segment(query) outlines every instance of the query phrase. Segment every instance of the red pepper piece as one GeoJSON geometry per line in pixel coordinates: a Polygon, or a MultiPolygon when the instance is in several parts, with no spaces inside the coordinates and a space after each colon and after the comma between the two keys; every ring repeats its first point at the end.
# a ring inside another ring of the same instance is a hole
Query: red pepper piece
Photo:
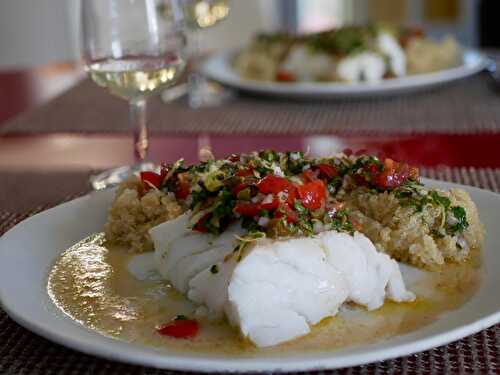
{"type": "Polygon", "coordinates": [[[330,179],[339,175],[337,170],[334,166],[327,164],[319,164],[318,167],[320,174],[321,175],[329,179],[330,179]]]}
{"type": "Polygon", "coordinates": [[[315,174],[312,170],[308,169],[308,170],[303,171],[304,180],[307,182],[309,182],[313,181],[317,179],[317,174],[315,174]]]}
{"type": "Polygon", "coordinates": [[[309,182],[303,185],[297,187],[298,194],[302,202],[303,206],[309,209],[319,209],[324,202],[326,198],[325,185],[322,180],[314,180],[316,181],[309,182]]]}
{"type": "Polygon", "coordinates": [[[348,148],[347,148],[343,150],[343,153],[347,156],[351,156],[353,153],[352,149],[348,148]]]}
{"type": "Polygon", "coordinates": [[[419,178],[419,169],[417,167],[411,166],[409,168],[409,178],[416,180],[420,179],[419,178]]]}
{"type": "Polygon", "coordinates": [[[241,169],[236,172],[235,175],[235,176],[242,177],[253,176],[254,174],[253,168],[244,168],[246,169],[241,169]]]}
{"type": "Polygon", "coordinates": [[[237,154],[231,154],[231,155],[227,157],[227,161],[228,160],[232,162],[236,162],[240,161],[240,156],[237,154]]]}
{"type": "Polygon", "coordinates": [[[250,217],[258,215],[260,212],[260,208],[257,204],[244,202],[239,202],[241,203],[237,203],[234,209],[234,211],[242,216],[250,217]]]}
{"type": "Polygon", "coordinates": [[[421,28],[415,27],[411,27],[413,28],[409,28],[404,31],[403,32],[399,39],[399,41],[402,47],[406,47],[410,40],[416,38],[420,38],[424,37],[425,33],[424,32],[421,28]]]}
{"type": "Polygon", "coordinates": [[[262,203],[258,206],[260,206],[260,209],[264,209],[268,211],[272,211],[277,209],[280,203],[279,199],[275,197],[273,197],[273,199],[271,202],[267,203],[262,203]]]}
{"type": "Polygon", "coordinates": [[[278,218],[286,217],[288,223],[296,223],[298,220],[298,216],[296,212],[291,209],[288,205],[282,205],[279,209],[275,211],[274,216],[274,218],[280,219],[278,218]]]}
{"type": "Polygon", "coordinates": [[[384,168],[382,172],[374,176],[373,181],[374,185],[381,188],[388,189],[397,187],[404,183],[408,178],[418,179],[419,172],[417,168],[411,167],[405,163],[400,163],[396,162],[391,159],[387,158],[384,162],[384,168]]]}
{"type": "Polygon", "coordinates": [[[296,81],[296,78],[292,73],[284,71],[278,71],[276,74],[276,81],[281,82],[292,82],[296,81]]]}
{"type": "Polygon", "coordinates": [[[354,218],[350,217],[350,220],[354,229],[357,231],[361,231],[363,228],[361,224],[356,220],[354,218]]]}
{"type": "Polygon", "coordinates": [[[245,188],[249,186],[249,185],[245,183],[241,183],[237,185],[232,189],[232,193],[235,195],[236,195],[241,191],[245,189],[245,188]]]}
{"type": "Polygon", "coordinates": [[[196,231],[203,233],[208,233],[209,231],[205,224],[206,220],[210,217],[210,213],[207,213],[194,225],[193,230],[196,231]]]}
{"type": "Polygon", "coordinates": [[[197,321],[193,319],[176,319],[168,323],[157,328],[157,332],[161,335],[177,338],[185,339],[189,339],[193,338],[198,334],[199,330],[199,325],[197,321]]]}
{"type": "Polygon", "coordinates": [[[180,173],[178,176],[178,180],[177,187],[175,193],[175,195],[177,199],[181,199],[183,200],[187,198],[191,191],[190,184],[188,180],[188,174],[186,173],[180,173]]]}
{"type": "Polygon", "coordinates": [[[264,194],[277,194],[281,192],[286,191],[293,188],[293,184],[285,178],[277,176],[272,175],[268,175],[262,179],[258,182],[257,186],[260,192],[264,194]]]}
{"type": "Polygon", "coordinates": [[[289,206],[293,207],[294,202],[297,196],[297,189],[295,185],[285,178],[277,176],[272,175],[268,175],[259,181],[257,185],[260,192],[264,194],[275,194],[283,193],[287,194],[286,202],[289,206]]]}
{"type": "Polygon", "coordinates": [[[167,175],[169,171],[169,170],[166,164],[163,163],[161,164],[160,175],[162,179],[162,183],[163,181],[167,175]]]}
{"type": "Polygon", "coordinates": [[[286,203],[290,206],[288,207],[293,207],[295,201],[298,195],[297,188],[295,185],[290,185],[285,192],[286,194],[287,192],[287,196],[286,203]]]}
{"type": "Polygon", "coordinates": [[[143,171],[141,172],[140,173],[140,177],[146,191],[150,190],[152,185],[153,186],[157,188],[161,187],[160,186],[163,181],[163,179],[161,175],[151,171],[143,171]]]}

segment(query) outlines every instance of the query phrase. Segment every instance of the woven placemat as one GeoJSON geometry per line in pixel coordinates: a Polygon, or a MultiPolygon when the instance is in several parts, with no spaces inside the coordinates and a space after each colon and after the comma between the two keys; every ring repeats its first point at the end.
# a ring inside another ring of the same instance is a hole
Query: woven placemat
{"type": "MultiPolygon", "coordinates": [[[[4,312],[0,309],[0,373],[13,374],[87,374],[91,375],[106,374],[114,375],[129,374],[176,374],[177,372],[159,370],[113,362],[82,354],[50,342],[24,329],[11,320],[4,312]]],[[[445,373],[454,374],[474,373],[479,374],[500,374],[500,324],[448,345],[416,354],[376,363],[333,371],[323,371],[316,374],[441,374],[445,373]]],[[[471,185],[500,192],[500,169],[448,168],[423,168],[421,171],[424,176],[471,185]]],[[[0,235],[20,221],[45,207],[39,207],[23,215],[0,211],[0,235]]]]}
{"type": "MultiPolygon", "coordinates": [[[[241,134],[257,133],[274,134],[301,134],[324,133],[346,134],[415,133],[452,133],[457,134],[500,131],[500,92],[494,89],[490,79],[485,73],[441,87],[418,93],[378,99],[331,101],[319,100],[307,102],[240,95],[220,106],[195,110],[189,108],[184,99],[166,104],[156,98],[150,99],[150,116],[149,125],[152,133],[169,133],[190,134],[194,133],[241,134]]],[[[0,134],[69,133],[128,133],[128,110],[126,101],[115,98],[88,80],[84,81],[41,108],[27,113],[0,127],[0,134]]]]}
{"type": "Polygon", "coordinates": [[[2,171],[0,173],[0,211],[5,211],[13,213],[23,214],[35,207],[42,207],[55,204],[74,196],[76,192],[82,192],[82,194],[90,189],[89,178],[92,173],[91,171],[36,171],[30,170],[2,171]]]}

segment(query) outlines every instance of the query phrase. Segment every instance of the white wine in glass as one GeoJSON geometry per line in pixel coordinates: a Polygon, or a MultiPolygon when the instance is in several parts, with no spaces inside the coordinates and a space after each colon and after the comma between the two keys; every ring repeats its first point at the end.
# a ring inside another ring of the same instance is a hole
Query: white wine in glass
{"type": "Polygon", "coordinates": [[[107,87],[111,93],[127,100],[135,100],[144,98],[176,83],[179,77],[183,72],[185,64],[184,60],[180,56],[173,55],[156,58],[150,57],[126,57],[119,60],[109,59],[94,62],[87,67],[91,77],[98,86],[107,87]]]}
{"type": "Polygon", "coordinates": [[[82,55],[91,78],[100,86],[108,88],[109,92],[130,102],[130,123],[134,136],[134,154],[138,163],[135,168],[141,170],[141,163],[145,161],[149,144],[146,119],[146,101],[149,96],[154,95],[175,84],[185,68],[186,39],[184,33],[183,9],[180,0],[82,0],[81,5],[81,21],[82,55]]]}

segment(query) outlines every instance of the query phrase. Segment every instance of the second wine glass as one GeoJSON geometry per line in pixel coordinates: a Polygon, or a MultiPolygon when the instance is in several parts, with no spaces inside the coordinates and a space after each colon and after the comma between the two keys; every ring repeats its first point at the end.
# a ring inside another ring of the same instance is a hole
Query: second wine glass
{"type": "Polygon", "coordinates": [[[189,103],[192,108],[209,107],[219,105],[230,98],[230,92],[224,88],[219,84],[206,79],[199,71],[203,53],[202,48],[203,43],[201,41],[203,30],[214,27],[228,17],[230,12],[230,0],[182,0],[187,27],[191,32],[192,51],[193,55],[192,58],[193,70],[189,76],[188,85],[188,95],[189,103]]]}

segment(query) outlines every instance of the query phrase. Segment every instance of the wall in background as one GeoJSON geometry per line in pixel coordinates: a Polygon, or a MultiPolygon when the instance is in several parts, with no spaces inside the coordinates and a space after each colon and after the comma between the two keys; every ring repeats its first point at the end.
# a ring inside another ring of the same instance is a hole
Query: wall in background
{"type": "Polygon", "coordinates": [[[269,31],[277,28],[280,22],[279,1],[267,0],[231,0],[231,12],[228,18],[219,25],[202,31],[201,36],[204,50],[215,50],[219,49],[241,47],[242,43],[246,43],[257,31],[269,31]]]}
{"type": "Polygon", "coordinates": [[[440,12],[437,8],[433,11],[429,4],[431,1],[436,2],[436,0],[407,0],[409,3],[409,13],[408,18],[410,23],[421,25],[428,31],[430,35],[441,36],[448,34],[453,34],[464,44],[468,46],[477,46],[479,41],[478,20],[478,14],[479,0],[456,0],[456,5],[450,5],[450,12],[453,12],[453,7],[456,6],[457,15],[447,20],[445,16],[441,20],[433,18],[432,15],[440,12]],[[431,15],[431,19],[427,18],[431,15]]]}
{"type": "MultiPolygon", "coordinates": [[[[214,28],[203,31],[201,39],[205,50],[238,47],[259,30],[270,30],[278,28],[282,22],[283,2],[294,3],[297,8],[299,28],[311,31],[319,28],[353,22],[362,23],[375,19],[394,18],[402,18],[401,23],[421,24],[433,35],[439,36],[453,32],[465,44],[474,46],[478,43],[477,20],[478,0],[445,0],[458,3],[458,13],[449,20],[426,19],[426,15],[440,13],[442,9],[426,9],[426,2],[438,0],[399,0],[395,8],[392,0],[233,0],[230,18],[214,28]]],[[[78,59],[79,0],[1,0],[0,8],[0,69],[7,69],[37,66],[53,62],[58,62],[78,59]]]]}
{"type": "Polygon", "coordinates": [[[0,68],[19,68],[40,65],[55,61],[67,61],[73,59],[76,54],[77,29],[75,24],[76,8],[78,1],[58,0],[5,0],[0,2],[0,68]]]}
{"type": "Polygon", "coordinates": [[[477,46],[479,37],[478,28],[478,12],[479,0],[398,0],[397,2],[393,0],[351,0],[354,14],[354,20],[358,23],[362,23],[370,21],[383,21],[398,22],[404,24],[423,26],[427,33],[434,37],[441,37],[447,34],[455,35],[464,45],[471,46],[477,46]]]}
{"type": "MultiPolygon", "coordinates": [[[[71,61],[79,58],[79,0],[0,0],[0,69],[24,68],[43,65],[54,62],[71,61]]],[[[273,25],[277,25],[279,16],[277,1],[269,0],[232,0],[232,8],[230,16],[227,20],[213,28],[202,32],[202,39],[205,49],[211,50],[215,49],[236,47],[251,37],[256,31],[273,29],[273,25]]]]}

